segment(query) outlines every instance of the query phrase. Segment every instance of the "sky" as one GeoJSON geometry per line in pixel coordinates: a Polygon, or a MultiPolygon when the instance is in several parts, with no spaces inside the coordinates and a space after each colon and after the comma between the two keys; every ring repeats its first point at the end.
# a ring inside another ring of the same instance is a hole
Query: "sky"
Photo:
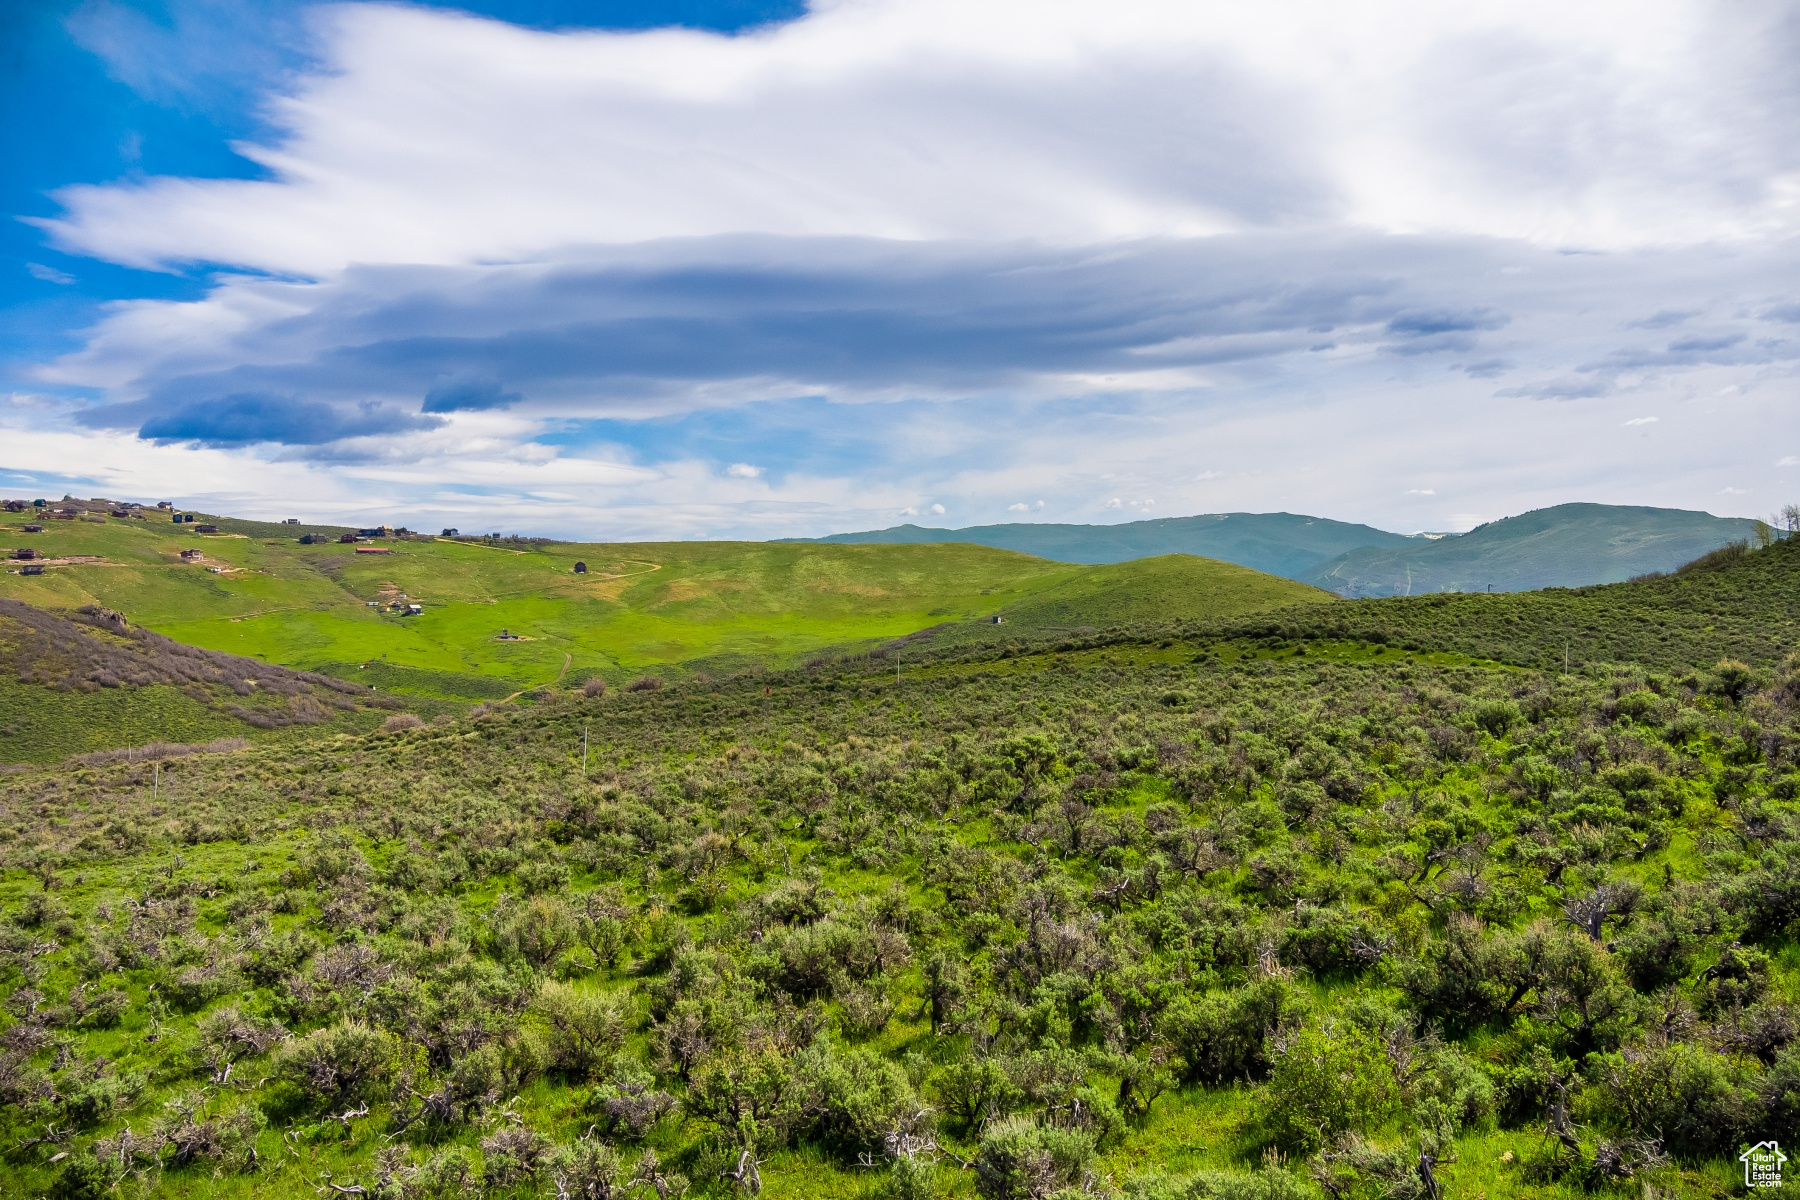
{"type": "Polygon", "coordinates": [[[1455,529],[1563,501],[1645,504],[1765,517],[1800,491],[1800,2],[1321,0],[1250,6],[1235,0],[651,0],[497,0],[465,6],[260,0],[12,0],[0,13],[0,494],[157,500],[237,515],[610,540],[805,536],[913,522],[950,527],[1017,520],[1097,523],[1226,511],[1297,511],[1406,532],[1455,529]]]}

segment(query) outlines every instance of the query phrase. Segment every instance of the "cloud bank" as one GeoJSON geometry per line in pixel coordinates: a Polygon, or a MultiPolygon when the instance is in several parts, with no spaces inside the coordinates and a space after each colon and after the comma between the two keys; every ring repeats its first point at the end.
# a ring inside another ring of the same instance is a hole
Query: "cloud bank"
{"type": "Polygon", "coordinates": [[[1766,508],[1782,501],[1793,471],[1742,453],[1746,427],[1783,452],[1800,444],[1791,401],[1800,341],[1795,232],[1800,213],[1800,7],[1626,4],[1086,4],[853,0],[751,34],[542,32],[406,6],[351,4],[313,10],[317,69],[266,100],[281,136],[241,150],[266,168],[263,180],[167,179],[66,189],[46,232],[61,249],[135,267],[215,272],[203,300],[123,304],[38,379],[80,403],[12,418],[20,432],[226,449],[337,479],[342,501],[451,516],[480,497],[570,533],[804,532],[938,508],[951,520],[1000,520],[1022,493],[1057,498],[1027,511],[1046,519],[1279,506],[1420,528],[1574,498],[1700,506],[1725,493],[1766,508]]]}

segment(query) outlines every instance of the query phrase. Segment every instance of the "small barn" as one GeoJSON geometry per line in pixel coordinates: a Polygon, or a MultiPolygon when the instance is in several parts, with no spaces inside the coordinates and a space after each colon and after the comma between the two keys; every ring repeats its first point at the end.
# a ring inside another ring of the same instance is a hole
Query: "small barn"
{"type": "Polygon", "coordinates": [[[573,571],[576,574],[586,574],[588,570],[586,563],[582,561],[578,561],[574,564],[573,571]]]}
{"type": "Polygon", "coordinates": [[[185,549],[180,551],[180,557],[185,562],[198,562],[203,560],[204,556],[203,550],[195,549],[185,549]]]}
{"type": "Polygon", "coordinates": [[[28,576],[35,576],[44,574],[45,569],[44,564],[35,562],[26,564],[21,567],[21,574],[28,576]]]}
{"type": "Polygon", "coordinates": [[[340,544],[353,544],[357,539],[357,535],[352,533],[347,533],[342,535],[337,539],[340,544]]]}
{"type": "Polygon", "coordinates": [[[198,534],[215,534],[219,532],[218,526],[211,524],[197,524],[194,531],[198,534]]]}
{"type": "Polygon", "coordinates": [[[22,526],[22,532],[29,533],[42,533],[45,527],[40,524],[26,524],[22,526]]]}
{"type": "Polygon", "coordinates": [[[39,557],[39,551],[33,548],[26,547],[14,550],[13,557],[20,560],[31,560],[39,557]]]}
{"type": "Polygon", "coordinates": [[[7,512],[23,512],[30,506],[24,501],[20,500],[8,500],[5,506],[7,512]]]}

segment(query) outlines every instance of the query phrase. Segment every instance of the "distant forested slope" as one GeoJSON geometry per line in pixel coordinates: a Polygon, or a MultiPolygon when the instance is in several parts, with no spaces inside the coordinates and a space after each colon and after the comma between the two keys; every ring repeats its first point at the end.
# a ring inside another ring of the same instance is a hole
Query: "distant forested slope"
{"type": "Polygon", "coordinates": [[[1187,554],[1219,560],[1294,579],[1322,562],[1356,547],[1396,547],[1410,544],[1412,539],[1363,525],[1287,513],[1224,513],[1103,525],[1014,523],[949,530],[906,525],[878,531],[838,534],[809,540],[824,543],[967,543],[1013,550],[1060,562],[1106,564],[1169,554],[1187,554]]]}
{"type": "Polygon", "coordinates": [[[1349,597],[1416,595],[1435,592],[1506,592],[1618,582],[1651,572],[1666,572],[1727,543],[1754,537],[1758,522],[1684,510],[1592,504],[1565,504],[1491,522],[1460,536],[1435,540],[1409,539],[1400,544],[1356,548],[1300,574],[1302,580],[1349,597]]]}

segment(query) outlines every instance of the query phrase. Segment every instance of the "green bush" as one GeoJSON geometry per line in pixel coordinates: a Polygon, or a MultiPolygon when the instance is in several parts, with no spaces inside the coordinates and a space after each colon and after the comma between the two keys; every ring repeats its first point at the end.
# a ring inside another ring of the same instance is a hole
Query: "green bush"
{"type": "Polygon", "coordinates": [[[1364,1029],[1330,1021],[1322,1026],[1310,1026],[1292,1034],[1274,1055],[1269,1085],[1270,1119],[1276,1137],[1285,1144],[1308,1150],[1320,1149],[1341,1132],[1378,1126],[1392,1116],[1398,1105],[1398,1090],[1391,1066],[1380,1043],[1364,1029]]]}
{"type": "Polygon", "coordinates": [[[627,1032],[627,1015],[625,1007],[617,997],[566,983],[551,981],[544,984],[532,1002],[532,1010],[544,1023],[548,1031],[547,1048],[550,1068],[582,1080],[590,1079],[602,1071],[623,1043],[627,1032]]]}
{"type": "Polygon", "coordinates": [[[1061,1190],[1084,1184],[1095,1158],[1095,1141],[1090,1133],[1042,1125],[1026,1116],[1013,1116],[991,1123],[981,1137],[974,1160],[977,1190],[989,1200],[1043,1200],[1061,1190]]]}
{"type": "Polygon", "coordinates": [[[324,1107],[361,1100],[379,1100],[385,1098],[386,1087],[395,1070],[400,1045],[391,1034],[354,1021],[344,1021],[285,1043],[275,1058],[275,1076],[294,1085],[313,1102],[324,1107]]]}
{"type": "Polygon", "coordinates": [[[1742,1067],[1730,1059],[1694,1044],[1674,1044],[1654,1048],[1632,1049],[1605,1057],[1596,1075],[1596,1086],[1582,1095],[1583,1115],[1598,1124],[1639,1138],[1661,1138],[1666,1149],[1677,1156],[1694,1157],[1722,1153],[1759,1130],[1755,1117],[1758,1102],[1742,1067]]]}

